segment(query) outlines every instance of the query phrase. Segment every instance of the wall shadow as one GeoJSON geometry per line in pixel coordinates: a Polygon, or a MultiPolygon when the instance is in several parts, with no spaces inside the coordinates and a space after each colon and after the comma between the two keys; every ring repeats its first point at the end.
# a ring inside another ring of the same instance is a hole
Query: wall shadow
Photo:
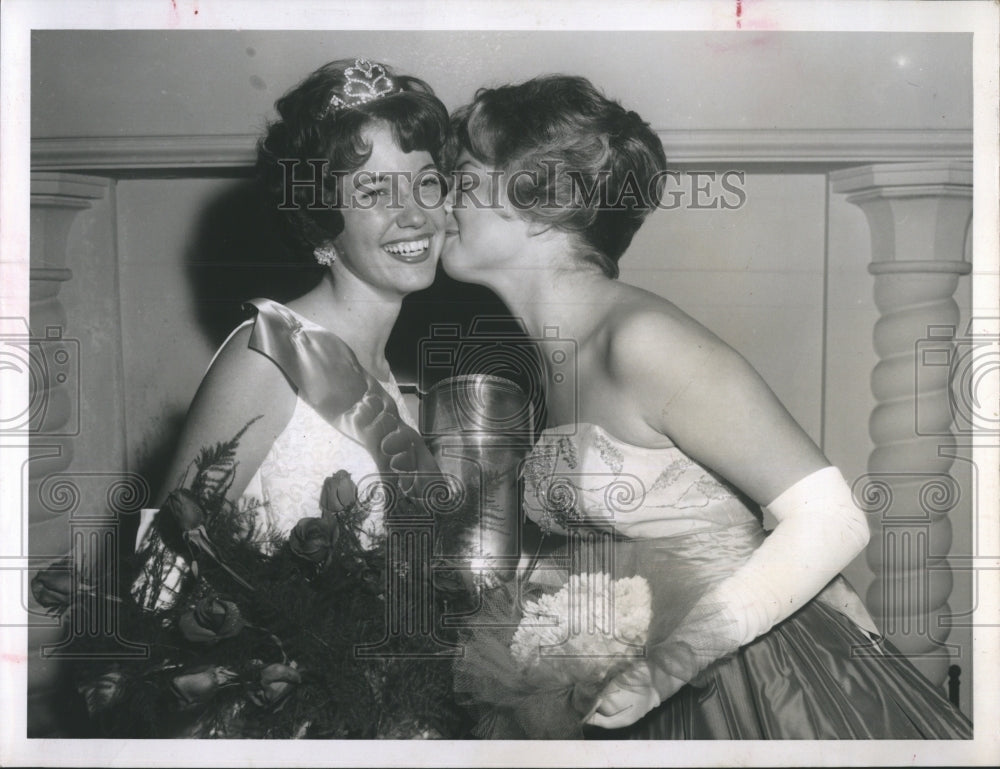
{"type": "MultiPolygon", "coordinates": [[[[322,268],[294,253],[282,240],[280,216],[268,202],[253,179],[238,178],[204,210],[186,256],[187,271],[201,327],[215,345],[221,344],[234,327],[249,316],[242,303],[257,296],[285,302],[310,290],[322,276],[322,268]]],[[[537,380],[538,359],[530,361],[531,371],[520,372],[499,361],[509,357],[501,347],[490,348],[493,354],[480,355],[450,373],[447,369],[421,370],[420,354],[425,342],[442,326],[457,327],[463,340],[488,323],[490,330],[517,346],[531,348],[523,329],[503,302],[489,289],[452,280],[439,269],[433,286],[405,298],[399,317],[385,351],[397,380],[403,385],[428,384],[452,374],[494,372],[515,380],[537,401],[540,397],[537,380]]]]}
{"type": "Polygon", "coordinates": [[[187,274],[195,300],[199,322],[212,342],[219,345],[237,325],[252,315],[243,308],[243,303],[250,299],[264,297],[280,302],[286,302],[308,291],[322,276],[321,268],[310,260],[306,261],[291,251],[281,239],[277,212],[268,204],[254,179],[234,179],[231,185],[206,207],[197,223],[194,236],[186,253],[187,274]]]}

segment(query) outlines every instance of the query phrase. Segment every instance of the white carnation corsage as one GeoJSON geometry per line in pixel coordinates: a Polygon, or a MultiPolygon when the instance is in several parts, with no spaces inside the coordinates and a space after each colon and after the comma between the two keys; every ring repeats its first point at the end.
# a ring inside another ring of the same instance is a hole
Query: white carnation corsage
{"type": "Polygon", "coordinates": [[[480,609],[467,619],[467,630],[461,635],[462,655],[454,665],[455,690],[461,702],[472,710],[477,723],[473,733],[485,739],[579,739],[611,680],[627,689],[634,681],[637,693],[650,684],[637,673],[655,668],[684,682],[691,681],[697,667],[689,663],[704,652],[720,648],[732,622],[713,606],[700,606],[701,614],[691,614],[696,604],[727,571],[705,555],[706,542],[696,533],[690,536],[613,542],[613,560],[605,556],[606,543],[597,538],[577,551],[554,549],[538,568],[531,567],[495,589],[482,591],[480,609]],[[594,564],[591,572],[564,568],[572,564],[594,564]]]}
{"type": "Polygon", "coordinates": [[[489,618],[466,636],[462,658],[455,666],[456,691],[479,713],[476,735],[488,739],[518,739],[531,738],[566,739],[582,737],[584,719],[593,710],[606,683],[619,673],[644,660],[653,611],[650,585],[642,575],[616,578],[605,572],[574,574],[557,589],[513,582],[486,595],[480,618],[489,618]]]}
{"type": "Polygon", "coordinates": [[[511,642],[511,653],[524,672],[558,676],[582,683],[603,682],[611,671],[643,655],[651,617],[651,594],[647,581],[641,576],[613,579],[606,573],[573,575],[560,590],[524,604],[524,613],[511,642]]]}

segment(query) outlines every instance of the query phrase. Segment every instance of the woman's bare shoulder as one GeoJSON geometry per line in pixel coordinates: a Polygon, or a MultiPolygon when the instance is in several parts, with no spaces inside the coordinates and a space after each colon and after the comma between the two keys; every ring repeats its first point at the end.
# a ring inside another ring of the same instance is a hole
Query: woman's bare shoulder
{"type": "Polygon", "coordinates": [[[829,463],[806,433],[799,427],[758,372],[741,354],[669,302],[644,299],[627,308],[615,322],[609,357],[622,395],[650,427],[667,436],[690,456],[728,479],[764,505],[792,482],[829,463]]]}
{"type": "Polygon", "coordinates": [[[241,435],[237,452],[238,463],[233,489],[237,495],[245,487],[277,437],[287,425],[294,412],[297,394],[276,364],[248,346],[253,325],[237,328],[217,353],[192,400],[167,477],[171,483],[182,475],[203,448],[241,435]]]}
{"type": "Polygon", "coordinates": [[[228,400],[245,403],[254,401],[280,408],[284,403],[293,404],[296,397],[295,390],[282,371],[271,359],[248,346],[253,329],[252,324],[245,324],[237,329],[228,339],[216,355],[202,383],[202,387],[225,394],[228,400]]]}
{"type": "Polygon", "coordinates": [[[654,375],[663,385],[675,377],[688,377],[691,372],[690,366],[699,365],[708,358],[719,359],[739,354],[710,330],[665,298],[634,287],[630,287],[631,291],[625,293],[626,301],[621,303],[608,315],[608,370],[613,377],[633,381],[645,374],[654,375]]]}

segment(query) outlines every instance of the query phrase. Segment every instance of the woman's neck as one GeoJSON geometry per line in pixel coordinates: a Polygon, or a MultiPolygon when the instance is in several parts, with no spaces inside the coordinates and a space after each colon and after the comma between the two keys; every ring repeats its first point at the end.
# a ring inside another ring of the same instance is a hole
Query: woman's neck
{"type": "Polygon", "coordinates": [[[317,286],[289,305],[296,311],[318,324],[332,331],[351,347],[363,367],[378,378],[384,378],[389,373],[384,351],[401,308],[402,296],[398,295],[387,296],[378,292],[363,282],[346,279],[334,281],[332,274],[327,273],[317,286]]]}
{"type": "Polygon", "coordinates": [[[535,338],[543,338],[547,329],[557,328],[559,337],[580,339],[589,335],[602,316],[599,305],[609,297],[609,291],[614,281],[595,269],[574,266],[565,268],[541,268],[532,270],[527,275],[520,271],[507,271],[489,284],[515,316],[521,318],[529,334],[535,338]]]}
{"type": "Polygon", "coordinates": [[[521,274],[521,280],[500,279],[493,289],[505,302],[513,314],[521,319],[529,336],[539,341],[541,360],[544,369],[544,387],[548,421],[553,424],[571,423],[579,417],[583,394],[580,388],[591,376],[588,361],[593,361],[594,341],[600,346],[601,329],[605,326],[610,306],[621,297],[614,280],[597,271],[578,266],[559,269],[536,269],[529,275],[521,274]],[[562,352],[560,359],[556,359],[556,349],[562,352]]]}

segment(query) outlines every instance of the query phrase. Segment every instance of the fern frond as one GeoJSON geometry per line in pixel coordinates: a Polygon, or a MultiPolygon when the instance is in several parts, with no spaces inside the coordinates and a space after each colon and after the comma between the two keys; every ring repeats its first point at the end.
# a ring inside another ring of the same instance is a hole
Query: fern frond
{"type": "Polygon", "coordinates": [[[248,421],[229,441],[216,443],[213,447],[203,447],[195,463],[199,472],[203,472],[212,467],[221,467],[228,468],[235,464],[236,449],[240,440],[250,426],[260,419],[263,415],[259,415],[248,421]]]}

